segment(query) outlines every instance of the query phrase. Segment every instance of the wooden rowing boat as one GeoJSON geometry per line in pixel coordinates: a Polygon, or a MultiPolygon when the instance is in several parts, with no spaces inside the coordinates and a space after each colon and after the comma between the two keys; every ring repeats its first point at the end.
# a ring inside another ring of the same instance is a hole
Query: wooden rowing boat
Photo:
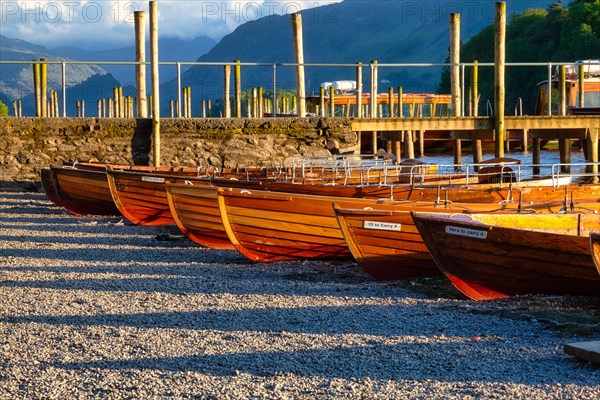
{"type": "Polygon", "coordinates": [[[51,166],[50,169],[57,199],[58,199],[58,204],[71,214],[79,216],[84,215],[102,215],[111,216],[120,215],[119,211],[113,201],[104,170],[79,168],[74,166],[51,166]]]}
{"type": "Polygon", "coordinates": [[[592,232],[590,235],[590,242],[592,257],[593,259],[599,274],[600,274],[600,230],[596,231],[598,232],[592,232]]]}
{"type": "Polygon", "coordinates": [[[59,207],[62,207],[58,198],[52,172],[49,167],[45,167],[40,170],[40,177],[42,188],[45,194],[52,203],[59,207]]]}
{"type": "Polygon", "coordinates": [[[150,226],[158,226],[176,224],[169,206],[165,185],[167,183],[177,183],[194,182],[198,186],[208,185],[215,182],[224,182],[230,185],[255,187],[257,181],[273,179],[277,171],[263,168],[228,169],[218,170],[211,168],[188,168],[146,169],[142,170],[132,169],[116,169],[109,166],[106,170],[109,185],[113,199],[119,210],[129,221],[137,225],[150,226]]]}
{"type": "MultiPolygon", "coordinates": [[[[380,280],[395,280],[421,276],[432,276],[440,274],[410,216],[410,211],[451,213],[488,212],[499,212],[544,213],[559,212],[572,209],[570,205],[559,200],[554,202],[542,203],[505,202],[495,203],[427,202],[414,203],[410,208],[405,205],[394,207],[382,207],[375,203],[370,204],[364,200],[362,208],[345,208],[334,204],[334,210],[337,216],[339,225],[348,246],[359,265],[372,276],[380,280]]],[[[600,210],[600,199],[595,202],[572,204],[580,210],[600,210]]]]}
{"type": "Polygon", "coordinates": [[[413,213],[413,219],[426,245],[439,268],[450,280],[455,287],[471,299],[486,300],[526,294],[557,294],[600,295],[600,275],[594,266],[590,253],[589,236],[591,231],[600,229],[600,214],[482,214],[460,215],[433,213],[413,213]]]}
{"type": "Polygon", "coordinates": [[[170,212],[164,187],[165,182],[184,181],[187,177],[197,176],[197,170],[193,168],[179,170],[177,174],[170,171],[166,173],[143,171],[136,171],[116,169],[109,166],[106,171],[108,184],[114,202],[123,216],[136,225],[151,226],[160,226],[175,223],[170,212]]]}
{"type": "Polygon", "coordinates": [[[165,186],[170,210],[179,229],[189,238],[200,245],[211,248],[233,250],[235,248],[229,239],[222,224],[218,203],[218,187],[209,185],[196,185],[172,183],[167,183],[165,186]]]}
{"type": "MultiPolygon", "coordinates": [[[[348,259],[350,252],[338,224],[332,203],[338,204],[339,208],[372,209],[407,213],[412,210],[425,209],[445,209],[449,212],[481,211],[518,210],[518,204],[514,203],[491,204],[487,203],[457,203],[377,200],[373,199],[361,199],[305,194],[233,189],[219,189],[218,201],[222,222],[230,240],[238,250],[252,260],[263,262],[308,259],[348,259]]],[[[541,211],[555,211],[562,208],[562,203],[529,205],[531,209],[541,211]]]]}

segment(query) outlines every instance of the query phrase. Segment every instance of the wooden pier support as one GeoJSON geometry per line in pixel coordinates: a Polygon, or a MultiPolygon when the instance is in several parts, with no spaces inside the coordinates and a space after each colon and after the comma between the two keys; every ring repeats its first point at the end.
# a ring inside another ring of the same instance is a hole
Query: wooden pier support
{"type": "Polygon", "coordinates": [[[224,118],[231,118],[230,88],[231,70],[231,65],[228,64],[224,66],[224,106],[223,104],[224,110],[224,118]]]}
{"type": "Polygon", "coordinates": [[[297,110],[297,115],[300,117],[306,117],[306,97],[305,84],[304,65],[303,45],[302,22],[302,17],[300,13],[295,13],[291,15],[292,21],[294,45],[295,57],[297,66],[296,67],[296,82],[297,110]]]}
{"type": "Polygon", "coordinates": [[[362,105],[362,65],[361,61],[357,63],[356,72],[356,114],[357,118],[363,118],[362,105]]]}
{"type": "Polygon", "coordinates": [[[47,66],[45,58],[41,58],[40,71],[40,105],[41,117],[47,117],[47,66]]]}
{"type": "Polygon", "coordinates": [[[150,37],[151,59],[152,100],[152,121],[153,165],[157,167],[161,165],[160,158],[160,108],[159,89],[158,38],[158,0],[152,0],[150,3],[150,37]]]}
{"type": "Polygon", "coordinates": [[[504,157],[504,149],[505,127],[504,121],[505,103],[505,49],[506,27],[506,2],[497,2],[495,16],[495,47],[494,88],[494,92],[495,146],[495,157],[504,157]]]}
{"type": "Polygon", "coordinates": [[[234,73],[234,94],[235,112],[234,114],[236,118],[242,118],[242,110],[241,87],[241,69],[240,60],[235,60],[234,73]]]}
{"type": "MultiPolygon", "coordinates": [[[[137,98],[136,109],[136,114],[138,118],[147,118],[148,114],[148,109],[146,91],[146,68],[145,64],[136,64],[135,68],[136,76],[136,94],[137,98]]],[[[145,11],[135,11],[134,14],[135,36],[136,48],[136,62],[141,63],[145,63],[146,56],[145,39],[145,11]]]]}
{"type": "MultiPolygon", "coordinates": [[[[451,12],[450,17],[450,73],[451,87],[452,109],[452,115],[456,117],[462,116],[461,103],[460,70],[459,66],[460,60],[460,14],[451,12]]],[[[453,139],[453,146],[454,164],[457,165],[461,164],[462,158],[461,139],[453,139]]]]}
{"type": "Polygon", "coordinates": [[[35,100],[35,114],[36,118],[41,116],[41,109],[40,111],[41,106],[40,85],[40,66],[39,62],[33,62],[33,85],[35,100]]]}

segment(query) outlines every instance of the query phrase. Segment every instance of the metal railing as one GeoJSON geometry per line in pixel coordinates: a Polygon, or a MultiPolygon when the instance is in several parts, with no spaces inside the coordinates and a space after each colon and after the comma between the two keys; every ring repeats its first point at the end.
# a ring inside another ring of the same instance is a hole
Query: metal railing
{"type": "MultiPolygon", "coordinates": [[[[354,68],[368,68],[372,71],[384,68],[428,68],[432,67],[439,68],[455,66],[459,65],[461,72],[461,99],[462,105],[460,114],[464,117],[465,103],[465,68],[470,67],[494,67],[494,63],[462,63],[458,64],[444,63],[329,63],[306,63],[302,64],[292,63],[267,63],[245,62],[158,62],[159,66],[172,66],[176,68],[176,73],[178,100],[178,111],[177,115],[181,115],[182,99],[182,83],[181,66],[222,66],[264,67],[271,68],[272,74],[270,85],[273,92],[273,117],[277,116],[276,110],[277,92],[277,69],[283,67],[295,67],[299,66],[321,68],[341,67],[354,68]]],[[[44,64],[61,66],[62,88],[62,117],[67,117],[67,96],[66,71],[68,65],[150,65],[150,62],[121,61],[67,61],[63,60],[57,61],[10,61],[0,60],[0,65],[25,65],[44,64]]],[[[547,67],[548,82],[552,81],[553,71],[557,66],[575,64],[572,62],[515,62],[505,63],[506,67],[547,67]]],[[[552,101],[552,91],[548,90],[547,99],[549,105],[552,101]]],[[[551,115],[551,108],[548,106],[548,115],[551,115]]],[[[590,64],[596,65],[595,61],[590,64]]]]}

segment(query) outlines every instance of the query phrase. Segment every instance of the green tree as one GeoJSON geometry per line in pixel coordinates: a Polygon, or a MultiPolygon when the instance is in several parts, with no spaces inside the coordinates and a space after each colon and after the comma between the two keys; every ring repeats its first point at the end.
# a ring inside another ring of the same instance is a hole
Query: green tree
{"type": "MultiPolygon", "coordinates": [[[[530,9],[511,18],[507,25],[506,44],[506,62],[561,62],[591,59],[597,59],[600,52],[600,0],[574,0],[569,3],[568,8],[563,7],[561,1],[554,2],[546,9],[530,9]]],[[[520,98],[523,103],[523,111],[527,114],[534,114],[537,95],[537,83],[547,79],[547,67],[506,67],[506,114],[512,114],[520,98]]],[[[461,62],[471,62],[476,59],[481,63],[494,63],[494,28],[491,24],[474,36],[461,47],[461,62]]],[[[485,115],[487,101],[493,101],[493,88],[494,84],[493,67],[479,67],[479,91],[480,95],[479,114],[485,115]]],[[[438,93],[449,93],[450,83],[448,69],[443,71],[438,89],[438,93]]],[[[470,80],[470,70],[466,77],[468,86],[470,80]]]]}
{"type": "Polygon", "coordinates": [[[6,105],[1,101],[0,102],[0,117],[8,116],[8,106],[6,105]]]}

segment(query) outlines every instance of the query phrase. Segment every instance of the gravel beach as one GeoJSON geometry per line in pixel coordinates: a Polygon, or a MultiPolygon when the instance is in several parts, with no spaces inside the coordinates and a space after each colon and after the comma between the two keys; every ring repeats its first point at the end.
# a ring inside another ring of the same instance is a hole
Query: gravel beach
{"type": "Polygon", "coordinates": [[[600,340],[600,298],[531,296],[488,302],[466,300],[443,279],[424,279],[407,282],[381,283],[364,276],[355,263],[310,262],[254,264],[236,252],[203,249],[170,228],[149,228],[134,226],[120,218],[75,217],[66,214],[40,193],[0,191],[0,399],[479,399],[600,399],[600,366],[577,360],[563,352],[564,343],[600,340]]]}

